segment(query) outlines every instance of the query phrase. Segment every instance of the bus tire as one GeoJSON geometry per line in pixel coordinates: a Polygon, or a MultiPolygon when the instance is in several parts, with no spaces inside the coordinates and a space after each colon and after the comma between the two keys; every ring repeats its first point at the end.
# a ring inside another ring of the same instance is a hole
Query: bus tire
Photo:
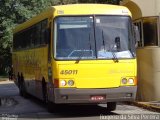
{"type": "Polygon", "coordinates": [[[47,108],[48,112],[53,113],[54,111],[55,113],[57,109],[57,105],[52,102],[48,101],[47,104],[47,108]]]}
{"type": "Polygon", "coordinates": [[[42,92],[43,102],[46,103],[48,102],[47,87],[47,85],[44,78],[42,80],[42,92]]]}
{"type": "Polygon", "coordinates": [[[21,79],[19,75],[18,74],[17,79],[18,83],[17,81],[18,85],[19,91],[20,96],[23,96],[22,85],[21,79]]]}
{"type": "Polygon", "coordinates": [[[20,84],[20,92],[21,96],[25,97],[23,98],[28,98],[28,94],[26,90],[24,78],[25,77],[21,76],[20,81],[21,81],[20,84]]]}
{"type": "Polygon", "coordinates": [[[19,84],[19,92],[20,96],[23,96],[22,90],[22,86],[23,85],[19,84]]]}
{"type": "Polygon", "coordinates": [[[16,81],[17,83],[18,88],[20,88],[20,78],[19,73],[18,73],[16,81]]]}
{"type": "Polygon", "coordinates": [[[107,105],[107,111],[114,111],[116,108],[116,102],[108,102],[107,105]]]}

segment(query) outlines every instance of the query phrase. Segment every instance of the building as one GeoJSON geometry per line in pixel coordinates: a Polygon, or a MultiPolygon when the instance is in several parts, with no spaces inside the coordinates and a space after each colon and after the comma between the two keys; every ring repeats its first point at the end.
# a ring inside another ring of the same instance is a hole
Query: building
{"type": "Polygon", "coordinates": [[[129,8],[132,13],[134,24],[138,26],[139,27],[140,35],[140,41],[138,41],[137,55],[138,63],[138,80],[139,78],[138,85],[138,93],[137,98],[138,100],[147,101],[160,101],[160,18],[159,20],[160,14],[160,0],[122,0],[121,5],[123,5],[129,8]]]}

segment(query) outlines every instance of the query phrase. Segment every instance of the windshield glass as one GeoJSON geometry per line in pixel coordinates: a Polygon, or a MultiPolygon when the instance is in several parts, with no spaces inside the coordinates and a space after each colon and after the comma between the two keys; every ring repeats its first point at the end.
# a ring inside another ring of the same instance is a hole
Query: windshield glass
{"type": "Polygon", "coordinates": [[[100,58],[113,58],[114,56],[118,58],[131,58],[133,57],[131,52],[133,52],[134,51],[130,51],[132,46],[132,42],[131,39],[132,35],[130,33],[131,29],[129,19],[130,21],[129,17],[119,16],[96,16],[95,21],[95,25],[97,49],[97,57],[100,58]]]}
{"type": "Polygon", "coordinates": [[[130,18],[126,16],[83,16],[79,17],[60,17],[56,18],[55,23],[55,58],[60,59],[110,59],[133,58],[135,53],[134,46],[133,38],[133,34],[131,31],[131,25],[130,18]]]}
{"type": "Polygon", "coordinates": [[[75,59],[79,58],[90,59],[96,58],[95,55],[95,45],[94,36],[93,21],[93,17],[91,16],[87,16],[89,17],[60,17],[56,19],[56,34],[57,32],[56,41],[56,58],[61,59],[75,59]]]}

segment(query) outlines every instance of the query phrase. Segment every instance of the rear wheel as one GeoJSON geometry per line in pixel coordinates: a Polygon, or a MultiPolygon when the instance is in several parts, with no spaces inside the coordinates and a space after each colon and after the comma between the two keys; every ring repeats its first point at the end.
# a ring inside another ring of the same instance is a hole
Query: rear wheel
{"type": "Polygon", "coordinates": [[[22,86],[23,87],[20,83],[19,85],[19,92],[20,96],[23,96],[23,91],[22,88],[23,90],[22,86]]]}
{"type": "Polygon", "coordinates": [[[24,98],[28,98],[28,93],[27,93],[25,84],[24,77],[22,76],[18,78],[19,80],[18,79],[19,83],[18,82],[19,86],[19,91],[20,95],[24,97],[24,98]]]}
{"type": "Polygon", "coordinates": [[[22,84],[20,76],[18,74],[17,79],[18,77],[18,84],[19,92],[20,96],[23,96],[22,84]]]}
{"type": "Polygon", "coordinates": [[[107,105],[107,111],[114,111],[116,108],[116,102],[108,102],[107,105]]]}

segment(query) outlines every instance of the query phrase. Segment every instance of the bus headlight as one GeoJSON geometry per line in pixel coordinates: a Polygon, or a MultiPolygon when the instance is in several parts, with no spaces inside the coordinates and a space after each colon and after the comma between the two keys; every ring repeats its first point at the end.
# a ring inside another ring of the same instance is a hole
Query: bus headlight
{"type": "Polygon", "coordinates": [[[60,86],[65,86],[67,84],[65,80],[61,80],[60,82],[60,86]]]}
{"type": "Polygon", "coordinates": [[[69,86],[73,86],[74,85],[74,81],[73,80],[69,80],[68,83],[69,86]]]}
{"type": "Polygon", "coordinates": [[[134,84],[134,80],[131,78],[129,78],[128,81],[129,84],[134,84]]]}
{"type": "Polygon", "coordinates": [[[127,84],[127,79],[125,78],[123,78],[121,82],[123,83],[121,84],[127,84]]]}

